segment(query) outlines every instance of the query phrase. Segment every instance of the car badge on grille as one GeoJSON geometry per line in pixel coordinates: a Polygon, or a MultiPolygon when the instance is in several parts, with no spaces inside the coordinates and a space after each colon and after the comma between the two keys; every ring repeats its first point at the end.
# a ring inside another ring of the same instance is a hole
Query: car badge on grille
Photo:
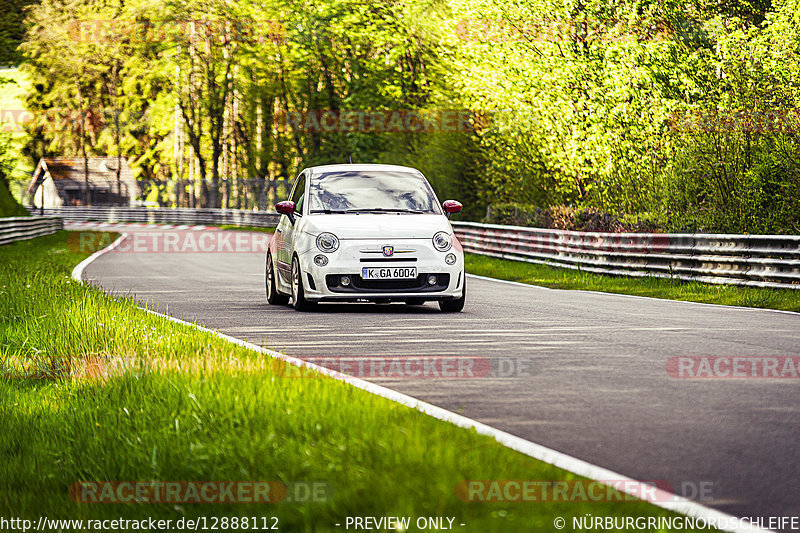
{"type": "Polygon", "coordinates": [[[393,246],[390,246],[386,245],[388,246],[383,246],[382,251],[383,251],[383,255],[388,257],[393,255],[394,251],[394,250],[393,246]]]}

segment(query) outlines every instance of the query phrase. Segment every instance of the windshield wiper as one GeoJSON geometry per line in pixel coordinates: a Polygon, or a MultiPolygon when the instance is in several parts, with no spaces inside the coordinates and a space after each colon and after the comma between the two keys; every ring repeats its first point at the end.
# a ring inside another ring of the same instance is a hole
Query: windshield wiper
{"type": "Polygon", "coordinates": [[[310,211],[310,214],[320,213],[329,214],[345,214],[351,211],[349,210],[325,209],[316,209],[310,211]]]}
{"type": "Polygon", "coordinates": [[[394,208],[364,208],[360,209],[351,209],[346,211],[351,213],[366,212],[375,212],[398,213],[405,213],[422,214],[424,211],[417,210],[394,208]]]}

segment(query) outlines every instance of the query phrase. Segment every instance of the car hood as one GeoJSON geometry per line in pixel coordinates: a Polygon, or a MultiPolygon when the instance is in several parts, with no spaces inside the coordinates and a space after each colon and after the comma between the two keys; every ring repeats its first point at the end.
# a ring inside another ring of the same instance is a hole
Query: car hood
{"type": "Polygon", "coordinates": [[[332,232],[341,240],[362,239],[429,239],[437,232],[442,230],[452,234],[452,229],[447,218],[443,215],[413,214],[379,214],[364,213],[360,214],[322,214],[306,215],[304,231],[316,235],[323,232],[332,232]]]}

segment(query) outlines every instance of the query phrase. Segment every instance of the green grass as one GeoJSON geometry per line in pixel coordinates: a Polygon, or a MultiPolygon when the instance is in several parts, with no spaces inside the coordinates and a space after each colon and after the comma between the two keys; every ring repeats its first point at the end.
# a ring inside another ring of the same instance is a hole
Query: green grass
{"type": "Polygon", "coordinates": [[[671,281],[667,279],[618,277],[584,272],[575,270],[501,259],[467,253],[465,259],[467,272],[488,277],[559,289],[585,290],[725,305],[773,309],[800,312],[800,290],[782,289],[767,289],[729,285],[713,285],[694,282],[671,281]]]}
{"type": "Polygon", "coordinates": [[[204,516],[279,516],[280,531],[342,531],[334,526],[349,515],[454,516],[463,532],[554,531],[553,518],[587,515],[632,516],[672,516],[667,512],[643,502],[464,503],[454,491],[463,479],[575,480],[575,476],[501,446],[493,440],[435,419],[328,378],[285,377],[283,363],[201,332],[154,316],[122,299],[71,281],[70,270],[88,253],[78,253],[66,232],[0,247],[0,465],[0,516],[34,518],[178,518],[204,516]],[[146,480],[243,480],[326,483],[332,496],[325,501],[270,504],[75,504],[67,494],[75,481],[103,481],[146,480]]]}

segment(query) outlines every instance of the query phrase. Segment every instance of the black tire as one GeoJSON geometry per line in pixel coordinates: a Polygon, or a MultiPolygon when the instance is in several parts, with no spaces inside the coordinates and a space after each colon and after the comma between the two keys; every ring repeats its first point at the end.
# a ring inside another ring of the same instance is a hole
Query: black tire
{"type": "Polygon", "coordinates": [[[463,310],[465,304],[466,292],[466,277],[464,272],[463,275],[463,288],[462,297],[460,298],[449,300],[443,300],[439,301],[439,307],[442,312],[459,312],[463,310]]]}
{"type": "Polygon", "coordinates": [[[306,300],[304,294],[304,289],[302,281],[302,274],[297,256],[294,256],[292,262],[292,299],[294,309],[298,311],[308,311],[316,308],[316,302],[306,300]]]}
{"type": "Polygon", "coordinates": [[[271,255],[268,254],[266,259],[265,276],[265,286],[267,302],[272,305],[286,305],[289,301],[289,297],[278,292],[275,280],[275,274],[271,255]]]}

